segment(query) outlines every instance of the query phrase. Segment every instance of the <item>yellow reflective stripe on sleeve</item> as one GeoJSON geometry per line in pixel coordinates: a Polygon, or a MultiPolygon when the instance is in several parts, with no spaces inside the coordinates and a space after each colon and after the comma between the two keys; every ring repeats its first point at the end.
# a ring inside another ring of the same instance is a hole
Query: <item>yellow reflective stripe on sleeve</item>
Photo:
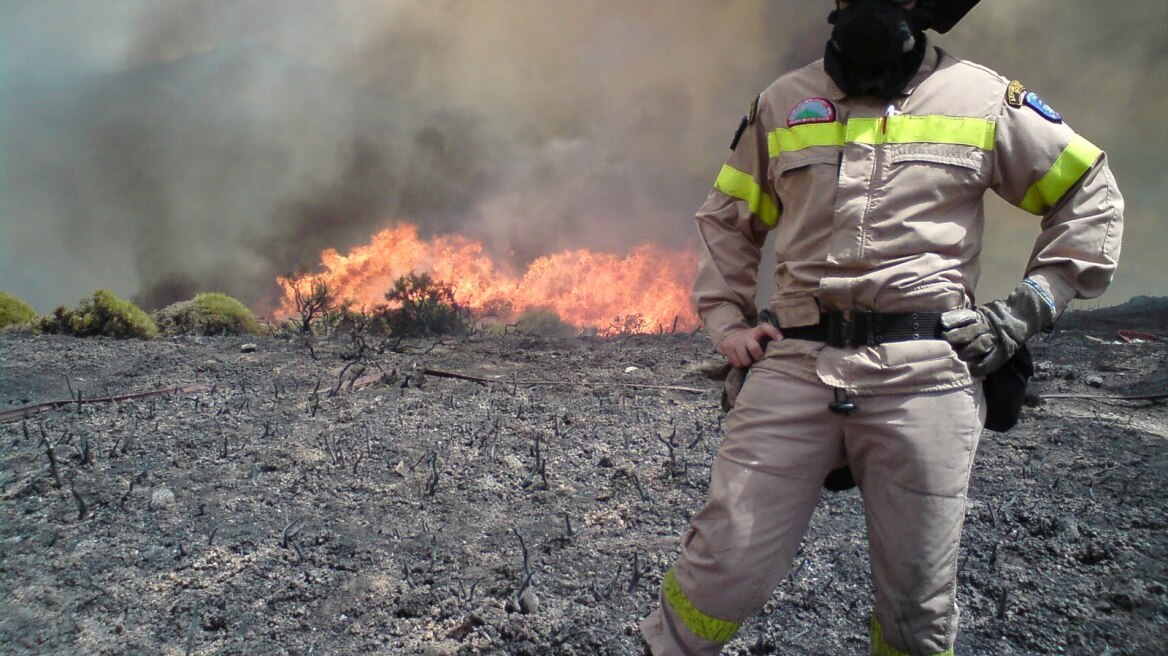
{"type": "Polygon", "coordinates": [[[757,183],[751,175],[728,165],[724,165],[714,185],[715,189],[729,196],[746,202],[751,212],[757,216],[765,224],[770,227],[774,227],[777,223],[779,216],[779,210],[769,195],[765,193],[761,185],[757,183]]]}
{"type": "Polygon", "coordinates": [[[897,115],[884,118],[853,118],[845,124],[837,123],[811,124],[773,130],[768,136],[768,151],[772,158],[787,152],[793,152],[816,146],[842,146],[848,143],[860,143],[869,145],[923,143],[967,146],[987,151],[993,151],[996,125],[993,121],[967,117],[897,115]]]}
{"type": "MultiPolygon", "coordinates": [[[[889,645],[884,641],[882,628],[878,620],[873,616],[870,620],[870,654],[873,656],[911,656],[889,645]]],[[[955,656],[954,648],[949,649],[928,656],[955,656]]]]}
{"type": "Polygon", "coordinates": [[[740,627],[739,623],[718,619],[707,615],[696,609],[684,594],[677,581],[674,573],[672,569],[666,572],[663,585],[663,591],[666,599],[685,625],[697,636],[711,641],[723,643],[728,642],[736,634],[740,627]]]}
{"type": "Polygon", "coordinates": [[[1082,137],[1077,137],[1065,148],[1048,172],[1027,191],[1018,207],[1033,214],[1040,215],[1052,208],[1091,168],[1102,154],[1100,149],[1082,137]]]}

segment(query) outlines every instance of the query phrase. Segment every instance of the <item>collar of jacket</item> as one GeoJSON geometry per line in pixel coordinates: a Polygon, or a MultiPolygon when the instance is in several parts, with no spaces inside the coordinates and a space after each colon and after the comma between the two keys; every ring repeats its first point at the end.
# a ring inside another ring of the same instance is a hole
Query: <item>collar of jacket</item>
{"type": "MultiPolygon", "coordinates": [[[[932,44],[931,41],[926,41],[926,50],[924,58],[917,72],[906,87],[898,94],[902,97],[910,96],[921,83],[935,71],[939,63],[941,55],[940,49],[932,44]]],[[[841,101],[847,98],[847,94],[841,90],[829,76],[825,76],[827,80],[827,88],[826,97],[833,101],[841,101]]]]}

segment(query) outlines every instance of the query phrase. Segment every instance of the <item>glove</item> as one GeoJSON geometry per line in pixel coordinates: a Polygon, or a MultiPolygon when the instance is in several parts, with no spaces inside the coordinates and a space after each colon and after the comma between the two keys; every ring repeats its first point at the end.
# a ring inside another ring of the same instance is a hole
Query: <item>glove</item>
{"type": "Polygon", "coordinates": [[[968,309],[951,310],[941,316],[942,337],[956,349],[958,357],[967,363],[973,375],[982,377],[1002,367],[1026,340],[1053,325],[1055,318],[1055,306],[1048,293],[1036,282],[1028,278],[1019,284],[1005,301],[995,301],[972,310],[968,309]]]}

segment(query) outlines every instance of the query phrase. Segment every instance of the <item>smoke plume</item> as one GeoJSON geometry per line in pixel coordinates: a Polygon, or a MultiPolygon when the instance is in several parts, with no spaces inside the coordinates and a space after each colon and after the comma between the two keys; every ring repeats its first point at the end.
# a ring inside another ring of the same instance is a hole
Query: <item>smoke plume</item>
{"type": "MultiPolygon", "coordinates": [[[[399,219],[419,223],[429,235],[456,231],[484,241],[494,253],[518,263],[567,247],[618,251],[645,240],[680,248],[693,233],[691,216],[707,192],[739,119],[755,94],[784,71],[821,56],[831,3],[800,0],[580,0],[334,0],[129,0],[108,4],[81,0],[1,1],[0,56],[0,286],[46,311],[105,285],[152,308],[206,290],[220,290],[262,307],[276,296],[275,276],[316,262],[326,246],[346,250],[399,219]]],[[[985,0],[941,45],[1023,81],[1044,95],[1080,132],[1107,150],[1128,201],[1129,237],[1111,301],[1168,291],[1168,277],[1156,248],[1166,231],[1165,134],[1156,109],[1168,98],[1168,7],[1160,0],[1130,0],[1119,12],[1104,3],[985,0]]],[[[1038,228],[1033,218],[995,204],[982,289],[993,296],[1013,287],[1038,228]]]]}

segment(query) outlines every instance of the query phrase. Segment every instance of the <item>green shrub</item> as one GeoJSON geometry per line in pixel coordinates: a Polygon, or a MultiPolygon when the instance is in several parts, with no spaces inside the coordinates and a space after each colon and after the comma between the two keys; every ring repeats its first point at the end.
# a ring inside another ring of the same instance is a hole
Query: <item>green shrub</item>
{"type": "Polygon", "coordinates": [[[569,337],[577,335],[579,331],[571,325],[566,323],[556,314],[552,310],[544,308],[533,308],[524,312],[517,318],[515,326],[517,330],[528,334],[552,337],[569,337]]]}
{"type": "Polygon", "coordinates": [[[467,332],[469,322],[466,309],[455,302],[452,285],[434,280],[428,273],[411,273],[396,280],[393,289],[386,293],[385,298],[392,304],[376,309],[375,316],[383,320],[391,333],[400,336],[410,336],[462,334],[467,332]]]}
{"type": "Polygon", "coordinates": [[[33,322],[37,317],[37,312],[33,307],[24,301],[4,291],[0,291],[0,329],[6,328],[10,326],[19,326],[33,322]]]}
{"type": "Polygon", "coordinates": [[[44,332],[70,335],[78,337],[104,336],[122,339],[134,338],[151,339],[159,333],[156,325],[146,313],[132,303],[118,298],[113,292],[105,289],[97,289],[92,296],[85,298],[73,309],[60,307],[51,315],[42,318],[40,327],[44,332]]]}
{"type": "Polygon", "coordinates": [[[237,299],[221,293],[200,293],[192,300],[175,303],[154,313],[153,317],[162,335],[180,335],[189,334],[209,336],[226,335],[257,335],[263,332],[261,325],[250,309],[237,299]]]}

